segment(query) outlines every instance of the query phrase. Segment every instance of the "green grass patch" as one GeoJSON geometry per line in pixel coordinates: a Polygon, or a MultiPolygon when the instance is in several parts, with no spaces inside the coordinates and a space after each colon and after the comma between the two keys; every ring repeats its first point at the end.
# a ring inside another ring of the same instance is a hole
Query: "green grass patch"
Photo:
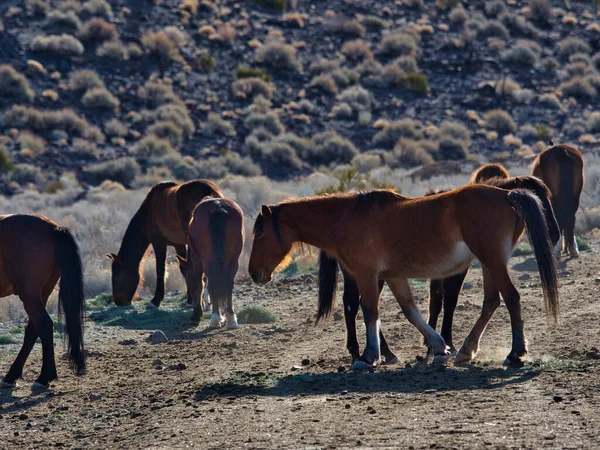
{"type": "Polygon", "coordinates": [[[271,82],[272,78],[271,77],[264,68],[252,68],[248,66],[238,66],[235,72],[236,79],[251,78],[259,78],[267,82],[271,82]]]}
{"type": "Polygon", "coordinates": [[[287,8],[287,0],[250,0],[250,2],[265,8],[272,9],[280,11],[285,11],[287,8]]]}
{"type": "Polygon", "coordinates": [[[592,249],[588,241],[583,238],[579,236],[575,237],[579,251],[591,251],[592,249]]]}
{"type": "Polygon", "coordinates": [[[22,339],[17,338],[15,335],[8,333],[0,333],[0,345],[4,345],[15,344],[20,343],[22,339]]]}
{"type": "Polygon", "coordinates": [[[103,293],[86,301],[86,307],[88,311],[92,311],[101,310],[111,306],[112,302],[112,295],[109,293],[103,293]]]}
{"type": "Polygon", "coordinates": [[[397,85],[401,88],[417,94],[428,95],[430,91],[427,78],[426,76],[421,74],[415,73],[409,73],[399,79],[397,85]]]}
{"type": "Polygon", "coordinates": [[[238,321],[242,324],[252,324],[273,323],[278,320],[274,313],[265,308],[256,306],[252,306],[241,309],[243,310],[237,312],[238,321]]]}
{"type": "Polygon", "coordinates": [[[428,289],[429,285],[429,280],[423,279],[409,279],[409,284],[412,290],[419,289],[428,289]]]}
{"type": "Polygon", "coordinates": [[[533,253],[531,247],[527,246],[518,246],[520,247],[516,247],[513,251],[513,256],[523,256],[532,255],[533,253]]]}

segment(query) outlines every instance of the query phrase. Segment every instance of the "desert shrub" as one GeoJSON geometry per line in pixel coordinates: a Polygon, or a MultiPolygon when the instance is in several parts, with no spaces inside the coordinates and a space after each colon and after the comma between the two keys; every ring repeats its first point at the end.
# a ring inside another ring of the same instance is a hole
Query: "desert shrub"
{"type": "Polygon", "coordinates": [[[587,120],[587,126],[588,132],[593,133],[599,133],[600,131],[600,112],[593,112],[588,115],[587,120]]]}
{"type": "Polygon", "coordinates": [[[217,65],[216,59],[205,50],[201,50],[194,54],[194,64],[197,69],[203,72],[210,72],[216,69],[217,65]]]}
{"type": "Polygon", "coordinates": [[[82,102],[85,107],[94,109],[107,110],[116,110],[120,103],[118,99],[113,95],[105,88],[98,87],[90,89],[86,92],[82,98],[82,102]]]}
{"type": "Polygon", "coordinates": [[[73,11],[66,11],[57,10],[51,11],[48,15],[48,25],[52,26],[69,28],[70,30],[74,31],[78,30],[81,26],[81,22],[77,14],[73,11]]]}
{"type": "Polygon", "coordinates": [[[171,62],[182,62],[183,60],[180,53],[180,48],[176,40],[170,35],[164,30],[160,31],[147,31],[142,36],[142,43],[147,54],[154,58],[156,60],[161,77],[163,77],[166,69],[171,62]]]}
{"type": "Polygon", "coordinates": [[[266,146],[267,151],[263,154],[263,158],[279,166],[297,169],[301,168],[302,164],[295,151],[291,146],[283,142],[279,142],[275,141],[266,146]]]}
{"type": "Polygon", "coordinates": [[[41,168],[28,164],[16,164],[13,170],[10,174],[10,180],[16,182],[21,185],[29,183],[34,183],[38,180],[41,175],[41,168]]]}
{"type": "Polygon", "coordinates": [[[558,47],[559,53],[562,57],[567,58],[572,55],[578,53],[583,53],[588,54],[591,52],[591,48],[588,43],[577,37],[570,37],[562,40],[557,43],[558,47]]]}
{"type": "Polygon", "coordinates": [[[544,94],[540,96],[538,100],[540,105],[547,107],[560,109],[563,107],[562,106],[559,99],[558,98],[555,94],[549,93],[551,94],[544,94]]]}
{"type": "Polygon", "coordinates": [[[400,69],[406,73],[416,73],[418,70],[416,59],[412,56],[402,56],[394,60],[393,64],[397,65],[400,69]]]}
{"type": "Polygon", "coordinates": [[[21,129],[26,128],[39,132],[48,132],[54,130],[60,130],[82,136],[87,130],[89,125],[86,120],[76,114],[72,109],[52,110],[40,110],[30,107],[19,105],[15,105],[10,109],[5,111],[2,120],[2,124],[7,127],[12,127],[21,129]]]}
{"type": "Polygon", "coordinates": [[[499,21],[503,23],[511,32],[515,36],[521,35],[526,37],[530,37],[532,38],[537,37],[541,32],[533,25],[523,16],[517,13],[508,11],[503,13],[498,17],[499,21]]]}
{"type": "Polygon", "coordinates": [[[314,75],[326,73],[331,73],[340,67],[340,60],[331,60],[320,58],[309,65],[309,72],[314,75]]]}
{"type": "Polygon", "coordinates": [[[109,180],[117,182],[128,188],[132,187],[134,181],[141,171],[139,166],[135,159],[128,157],[118,159],[92,165],[84,169],[83,177],[91,184],[95,185],[99,185],[105,180],[109,180]]]}
{"type": "Polygon", "coordinates": [[[109,3],[105,0],[89,0],[82,5],[81,12],[88,15],[102,17],[108,19],[113,18],[113,12],[111,7],[109,3]]]}
{"type": "Polygon", "coordinates": [[[210,37],[211,40],[221,43],[221,44],[232,45],[237,38],[237,31],[232,25],[228,24],[220,24],[217,28],[216,33],[212,34],[210,37]]]}
{"type": "Polygon", "coordinates": [[[57,6],[57,10],[64,12],[72,11],[73,12],[78,15],[79,15],[82,9],[82,6],[80,2],[76,0],[62,0],[57,6]]]}
{"type": "Polygon", "coordinates": [[[495,91],[497,96],[511,96],[517,92],[520,88],[519,84],[509,77],[504,77],[501,79],[496,81],[494,85],[495,87],[495,91]]]}
{"type": "Polygon", "coordinates": [[[255,130],[259,128],[265,129],[270,133],[274,135],[278,135],[284,132],[285,130],[284,126],[281,123],[277,114],[273,112],[268,112],[264,113],[253,113],[248,116],[244,122],[245,127],[250,130],[255,130]]]}
{"type": "Polygon", "coordinates": [[[309,158],[314,163],[328,165],[332,163],[349,163],[359,152],[351,141],[338,135],[335,131],[327,131],[315,135],[312,140],[313,148],[309,158]]]}
{"type": "Polygon", "coordinates": [[[237,80],[232,83],[232,90],[235,96],[244,100],[251,99],[258,95],[260,95],[270,100],[274,91],[274,86],[260,78],[243,78],[237,80]]]}
{"type": "Polygon", "coordinates": [[[366,34],[366,30],[364,26],[358,21],[349,19],[342,15],[335,15],[335,16],[328,18],[325,23],[325,27],[329,32],[339,34],[350,36],[362,37],[366,34]]]}
{"type": "Polygon", "coordinates": [[[68,34],[60,34],[62,35],[36,36],[33,40],[31,46],[31,51],[59,57],[69,58],[82,55],[84,51],[84,48],[81,42],[73,36],[68,34]]]}
{"type": "Polygon", "coordinates": [[[468,158],[468,153],[460,142],[449,140],[444,139],[439,142],[437,158],[441,160],[460,160],[468,158]]]}
{"type": "Polygon", "coordinates": [[[360,39],[345,42],[341,48],[341,53],[345,55],[348,59],[356,61],[360,60],[369,59],[373,58],[373,54],[370,47],[370,43],[360,39]]]}
{"type": "MultiPolygon", "coordinates": [[[[264,307],[254,306],[242,308],[237,314],[239,323],[244,324],[252,324],[273,323],[278,320],[274,313],[264,307]]],[[[272,1],[286,1],[284,0],[269,0],[272,1]]],[[[265,0],[253,0],[256,1],[267,1],[265,0]]]]}
{"type": "Polygon", "coordinates": [[[175,153],[175,150],[172,146],[169,140],[161,138],[155,135],[149,134],[142,138],[133,148],[133,152],[136,157],[154,162],[171,153],[175,153]]]}
{"type": "Polygon", "coordinates": [[[170,104],[168,103],[182,104],[181,100],[173,90],[172,86],[170,84],[156,81],[148,80],[138,91],[138,97],[146,102],[149,108],[155,108],[161,105],[170,104]]]}
{"type": "Polygon", "coordinates": [[[96,144],[85,139],[79,138],[74,138],[73,141],[72,150],[73,154],[87,160],[97,159],[99,155],[99,152],[96,146],[96,144]]]}
{"type": "Polygon", "coordinates": [[[394,147],[393,153],[397,160],[397,162],[400,166],[411,167],[430,164],[434,162],[433,157],[425,149],[421,148],[418,142],[410,139],[403,138],[398,141],[394,147]]]}
{"type": "Polygon", "coordinates": [[[516,131],[516,125],[512,118],[506,111],[499,109],[493,109],[495,110],[490,110],[483,114],[483,119],[485,122],[485,127],[491,130],[497,131],[499,133],[511,133],[516,131]]]}
{"type": "Polygon", "coordinates": [[[256,62],[277,69],[286,69],[301,72],[302,70],[302,65],[296,56],[296,49],[291,45],[280,42],[270,42],[256,49],[255,58],[256,62]]]}
{"type": "Polygon", "coordinates": [[[105,86],[103,82],[95,71],[91,70],[87,70],[78,70],[70,72],[69,77],[69,88],[77,92],[83,92],[93,88],[104,88],[105,86]]]}
{"type": "Polygon", "coordinates": [[[110,40],[114,40],[118,38],[118,34],[116,25],[108,22],[101,18],[94,18],[87,21],[82,25],[78,35],[83,42],[100,43],[110,40]]]}
{"type": "Polygon", "coordinates": [[[501,14],[507,11],[506,4],[501,0],[495,0],[493,1],[487,1],[485,4],[485,12],[487,16],[492,17],[497,17],[501,14]]]}
{"type": "Polygon", "coordinates": [[[463,26],[468,20],[469,16],[465,9],[461,6],[453,8],[449,14],[449,19],[450,23],[456,26],[463,26]]]}
{"type": "Polygon", "coordinates": [[[428,95],[430,91],[427,78],[425,75],[416,73],[409,73],[399,78],[397,86],[402,89],[418,94],[424,95],[428,95]]]}
{"type": "Polygon", "coordinates": [[[400,138],[419,139],[423,136],[420,122],[406,118],[391,123],[376,134],[373,138],[373,144],[387,148],[392,148],[400,138]]]}
{"type": "Polygon", "coordinates": [[[331,114],[333,117],[340,118],[344,118],[348,119],[353,117],[354,113],[352,107],[348,104],[343,102],[336,105],[332,108],[331,114]]]}
{"type": "Polygon", "coordinates": [[[127,48],[120,40],[111,40],[104,43],[97,48],[96,53],[97,56],[111,59],[119,61],[126,60],[128,59],[128,55],[127,48]]]}
{"type": "Polygon", "coordinates": [[[41,138],[27,131],[23,131],[19,133],[19,134],[17,139],[20,145],[21,151],[27,151],[36,156],[46,151],[46,142],[41,138]]]}
{"type": "Polygon", "coordinates": [[[353,86],[343,91],[340,95],[340,101],[347,103],[351,107],[353,111],[358,112],[371,109],[371,95],[368,91],[363,88],[359,86],[353,86]]]}
{"type": "Polygon", "coordinates": [[[288,26],[298,28],[303,28],[305,23],[306,16],[300,13],[296,12],[287,13],[282,16],[282,19],[288,26]]]}
{"type": "Polygon", "coordinates": [[[440,127],[440,135],[442,140],[447,140],[459,143],[466,150],[470,147],[471,143],[471,137],[470,133],[468,129],[463,123],[456,121],[444,120],[440,127]]]}
{"type": "Polygon", "coordinates": [[[503,40],[507,40],[510,36],[509,32],[505,25],[495,19],[490,21],[486,22],[479,28],[477,32],[477,36],[481,38],[495,38],[503,40]]]}
{"type": "Polygon", "coordinates": [[[178,148],[181,146],[183,139],[183,132],[181,128],[171,121],[167,121],[163,120],[155,123],[149,127],[148,127],[147,131],[150,135],[154,135],[160,137],[158,138],[167,139],[174,148],[178,148]]]}
{"type": "Polygon", "coordinates": [[[252,67],[242,65],[237,67],[235,73],[236,79],[253,78],[259,78],[267,82],[271,82],[271,77],[264,68],[250,68],[252,67]]]}
{"type": "Polygon", "coordinates": [[[516,45],[510,49],[505,51],[501,55],[501,59],[504,63],[517,66],[527,67],[531,68],[535,66],[537,62],[538,56],[529,46],[520,45],[516,45]]]}
{"type": "Polygon", "coordinates": [[[3,63],[0,67],[0,96],[6,101],[21,101],[32,102],[35,97],[35,93],[31,88],[25,76],[17,71],[11,66],[3,63]]]}
{"type": "Polygon", "coordinates": [[[390,23],[383,19],[378,16],[372,15],[367,15],[362,18],[362,22],[364,26],[368,29],[373,30],[381,30],[389,27],[390,23]]]}
{"type": "Polygon", "coordinates": [[[199,0],[183,0],[179,7],[182,11],[185,11],[189,13],[193,16],[197,13],[199,5],[199,0]]]}
{"type": "Polygon", "coordinates": [[[555,72],[560,66],[559,62],[554,58],[552,57],[547,57],[542,59],[541,59],[537,66],[538,69],[543,71],[550,72],[555,72]]]}
{"type": "Polygon", "coordinates": [[[366,153],[356,155],[352,160],[351,163],[354,168],[360,173],[367,173],[374,169],[378,167],[382,164],[382,158],[378,154],[366,153]]]}
{"type": "Polygon", "coordinates": [[[104,130],[107,136],[112,137],[124,137],[128,135],[128,129],[125,124],[123,124],[120,120],[116,119],[110,119],[105,125],[104,130]]]}
{"type": "Polygon", "coordinates": [[[327,94],[334,95],[338,93],[338,87],[336,82],[334,78],[329,74],[321,74],[314,77],[309,84],[309,88],[316,88],[327,94]]]}
{"type": "Polygon", "coordinates": [[[600,71],[600,52],[597,52],[592,58],[592,63],[597,71],[600,71]]]}
{"type": "Polygon", "coordinates": [[[595,98],[597,94],[597,91],[588,80],[580,77],[575,77],[568,81],[564,82],[560,84],[559,89],[564,95],[576,98],[582,100],[589,100],[595,98]]]}
{"type": "Polygon", "coordinates": [[[0,143],[0,173],[4,174],[9,172],[14,169],[14,164],[5,146],[0,143]]]}
{"type": "Polygon", "coordinates": [[[28,14],[32,16],[39,16],[44,17],[47,15],[50,8],[50,4],[49,0],[26,0],[25,3],[26,9],[28,14]]]}
{"type": "Polygon", "coordinates": [[[251,2],[256,4],[262,7],[276,10],[281,11],[285,11],[287,8],[287,0],[250,0],[251,2]]]}
{"type": "Polygon", "coordinates": [[[587,124],[585,120],[581,118],[577,118],[575,119],[571,119],[564,125],[562,130],[563,134],[564,134],[570,138],[577,138],[587,132],[587,124]]]}
{"type": "Polygon", "coordinates": [[[231,122],[226,120],[217,113],[212,112],[208,114],[207,121],[201,124],[201,130],[204,135],[210,136],[222,134],[232,136],[236,134],[235,128],[231,122]]]}
{"type": "Polygon", "coordinates": [[[527,124],[520,127],[518,131],[517,135],[524,143],[531,144],[537,142],[539,139],[537,130],[535,126],[527,124]]]}
{"type": "Polygon", "coordinates": [[[130,59],[137,59],[141,58],[144,54],[144,52],[140,46],[138,44],[134,43],[129,43],[127,46],[127,52],[130,59]]]}
{"type": "Polygon", "coordinates": [[[418,43],[413,35],[403,32],[396,32],[385,35],[377,47],[376,53],[381,55],[388,56],[417,55],[418,50],[418,43]]]}
{"type": "Polygon", "coordinates": [[[360,79],[360,74],[356,71],[352,69],[347,67],[342,67],[344,68],[339,68],[331,72],[330,74],[335,81],[338,86],[342,87],[357,83],[360,79]]]}
{"type": "Polygon", "coordinates": [[[187,138],[190,138],[193,134],[195,130],[194,124],[186,107],[182,104],[166,104],[159,107],[152,112],[152,120],[159,121],[170,121],[176,124],[183,131],[183,135],[187,138]]]}
{"type": "Polygon", "coordinates": [[[530,15],[532,19],[537,22],[546,24],[550,22],[553,16],[552,6],[549,0],[530,0],[529,5],[530,15]]]}

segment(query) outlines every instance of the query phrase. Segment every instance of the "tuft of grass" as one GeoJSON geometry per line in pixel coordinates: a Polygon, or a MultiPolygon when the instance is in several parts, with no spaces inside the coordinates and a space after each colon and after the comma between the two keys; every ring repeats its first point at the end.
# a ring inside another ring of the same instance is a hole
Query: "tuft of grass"
{"type": "Polygon", "coordinates": [[[70,58],[82,55],[84,51],[83,44],[75,37],[69,34],[60,34],[62,35],[37,36],[32,40],[31,49],[34,52],[42,53],[46,55],[52,55],[58,57],[70,58]]]}
{"type": "Polygon", "coordinates": [[[513,251],[513,256],[525,256],[532,255],[533,251],[530,246],[523,245],[516,247],[513,251]]]}
{"type": "Polygon", "coordinates": [[[11,100],[31,102],[35,99],[35,93],[31,88],[25,76],[17,71],[11,66],[3,63],[0,67],[0,95],[6,100],[13,99],[11,100]]]}
{"type": "Polygon", "coordinates": [[[248,0],[251,2],[261,7],[275,10],[280,11],[285,11],[287,8],[287,0],[248,0]]]}
{"type": "Polygon", "coordinates": [[[247,66],[237,66],[235,73],[236,79],[253,78],[259,78],[266,82],[271,82],[271,77],[264,68],[254,68],[247,66]]]}
{"type": "Polygon", "coordinates": [[[99,43],[112,40],[116,40],[118,37],[118,32],[115,24],[107,22],[107,21],[101,18],[93,18],[83,24],[78,34],[79,38],[84,42],[99,43]]]}
{"type": "Polygon", "coordinates": [[[429,94],[430,90],[427,78],[425,75],[416,73],[409,73],[399,78],[397,83],[398,87],[409,91],[418,94],[425,95],[429,94]]]}
{"type": "Polygon", "coordinates": [[[291,45],[280,42],[269,42],[256,50],[255,59],[258,63],[277,69],[286,69],[298,72],[302,72],[302,63],[296,58],[296,48],[291,45]]]}
{"type": "Polygon", "coordinates": [[[273,323],[278,320],[275,314],[269,310],[263,307],[255,306],[252,306],[241,309],[237,314],[238,319],[239,323],[244,324],[252,324],[273,323]]]}
{"type": "Polygon", "coordinates": [[[18,344],[18,343],[22,342],[22,338],[17,338],[14,334],[8,333],[0,333],[0,345],[18,344]]]}
{"type": "Polygon", "coordinates": [[[105,88],[97,87],[88,90],[82,98],[83,105],[87,108],[102,110],[115,110],[119,107],[120,101],[105,88]]]}
{"type": "Polygon", "coordinates": [[[588,242],[588,241],[583,238],[579,236],[575,236],[576,242],[579,250],[582,251],[591,251],[592,249],[591,245],[588,242]]]}

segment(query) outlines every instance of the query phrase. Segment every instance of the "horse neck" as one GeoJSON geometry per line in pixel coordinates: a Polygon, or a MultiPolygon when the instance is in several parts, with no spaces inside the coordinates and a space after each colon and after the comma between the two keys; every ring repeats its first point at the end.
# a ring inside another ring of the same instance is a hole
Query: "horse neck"
{"type": "Polygon", "coordinates": [[[148,248],[150,241],[144,230],[144,212],[141,208],[131,220],[124,235],[121,246],[119,251],[119,255],[123,264],[129,266],[138,266],[144,257],[148,248]]]}
{"type": "Polygon", "coordinates": [[[308,199],[304,201],[292,202],[281,205],[279,213],[279,224],[292,230],[294,242],[302,242],[323,249],[329,250],[334,241],[333,237],[342,218],[347,216],[347,211],[351,206],[351,199],[341,198],[325,198],[308,199]]]}

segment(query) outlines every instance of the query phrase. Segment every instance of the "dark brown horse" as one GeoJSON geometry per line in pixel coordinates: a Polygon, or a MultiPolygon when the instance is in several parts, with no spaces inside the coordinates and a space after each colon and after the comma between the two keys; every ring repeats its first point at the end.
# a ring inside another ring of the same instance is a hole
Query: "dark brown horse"
{"type": "MultiPolygon", "coordinates": [[[[254,237],[249,266],[249,274],[255,282],[265,283],[271,280],[274,271],[296,243],[301,242],[320,248],[339,261],[356,280],[367,331],[367,345],[361,357],[353,364],[354,368],[372,367],[380,361],[379,319],[379,279],[387,282],[409,321],[419,329],[436,355],[448,353],[443,338],[424,321],[414,302],[407,278],[442,278],[464,271],[476,258],[481,262],[484,273],[484,303],[481,315],[459,354],[462,360],[473,358],[478,350],[480,338],[503,296],[511,317],[513,340],[507,363],[521,365],[526,349],[519,295],[508,275],[507,263],[514,246],[526,226],[538,262],[546,309],[556,318],[558,311],[558,289],[556,268],[542,206],[538,197],[525,190],[508,191],[486,185],[471,185],[456,190],[421,198],[409,198],[384,190],[316,197],[289,201],[270,206],[263,206],[254,226],[254,237]]],[[[337,280],[337,269],[329,274],[337,280]]]]}
{"type": "MultiPolygon", "coordinates": [[[[532,167],[532,175],[541,178],[549,188],[552,195],[552,203],[558,223],[563,235],[562,251],[574,258],[580,256],[574,232],[577,212],[579,205],[579,201],[584,182],[583,159],[582,153],[578,149],[563,144],[550,147],[536,157],[532,167]]],[[[557,246],[556,253],[561,254],[561,248],[557,246]]]]}
{"type": "MultiPolygon", "coordinates": [[[[455,351],[452,334],[454,312],[463,283],[469,269],[467,267],[463,272],[441,279],[431,279],[430,284],[429,313],[428,323],[432,328],[436,329],[438,318],[443,306],[444,312],[441,335],[451,350],[455,351]]],[[[509,190],[520,189],[525,189],[533,193],[541,200],[551,241],[554,245],[560,238],[560,232],[550,204],[550,193],[542,181],[534,177],[517,177],[508,179],[502,178],[507,171],[498,171],[485,165],[481,168],[491,179],[481,175],[483,171],[477,170],[471,179],[479,182],[509,190]]],[[[360,304],[360,299],[355,279],[342,266],[341,269],[344,280],[344,288],[343,301],[347,332],[347,347],[354,361],[360,356],[358,343],[356,335],[356,318],[360,304]]],[[[337,267],[337,262],[322,251],[320,255],[319,294],[317,321],[329,314],[333,305],[335,292],[338,286],[331,283],[327,273],[337,267]]],[[[389,348],[381,330],[380,329],[381,352],[387,364],[395,363],[398,359],[389,348]]],[[[440,192],[431,192],[425,195],[432,195],[440,192]]],[[[380,293],[384,282],[380,281],[380,293]]]]}
{"type": "Polygon", "coordinates": [[[67,343],[67,358],[76,375],[83,375],[86,368],[83,337],[83,319],[85,312],[85,302],[82,267],[78,246],[71,232],[43,216],[30,214],[0,215],[0,296],[4,297],[13,294],[19,296],[29,319],[25,329],[24,342],[14,362],[0,384],[1,388],[10,388],[16,386],[17,379],[21,378],[24,365],[38,337],[41,341],[43,353],[42,370],[33,387],[46,387],[57,378],[53,339],[53,322],[46,309],[49,297],[60,277],[58,305],[59,315],[64,314],[67,343]]]}
{"type": "MultiPolygon", "coordinates": [[[[186,251],[188,225],[194,209],[205,197],[222,198],[222,193],[215,184],[207,180],[194,180],[181,184],[177,184],[171,181],[159,183],[153,186],[138,210],[131,220],[124,235],[119,252],[107,255],[112,261],[112,282],[114,303],[118,305],[130,305],[139,286],[143,283],[140,266],[151,244],[156,258],[156,268],[157,278],[154,298],[148,303],[147,308],[159,307],[164,298],[165,290],[164,278],[167,246],[173,246],[178,256],[185,257],[186,251]]],[[[186,270],[180,266],[183,276],[186,270]]]]}
{"type": "Polygon", "coordinates": [[[238,325],[232,300],[234,281],[239,265],[239,258],[244,244],[244,226],[242,209],[234,202],[227,199],[208,198],[200,202],[194,211],[189,225],[187,259],[178,256],[179,263],[186,267],[186,279],[188,294],[188,302],[193,304],[192,320],[199,322],[202,316],[203,307],[201,299],[204,288],[203,275],[206,274],[208,279],[208,287],[212,304],[211,328],[220,328],[223,324],[221,311],[226,310],[227,329],[235,329],[238,325]]]}

